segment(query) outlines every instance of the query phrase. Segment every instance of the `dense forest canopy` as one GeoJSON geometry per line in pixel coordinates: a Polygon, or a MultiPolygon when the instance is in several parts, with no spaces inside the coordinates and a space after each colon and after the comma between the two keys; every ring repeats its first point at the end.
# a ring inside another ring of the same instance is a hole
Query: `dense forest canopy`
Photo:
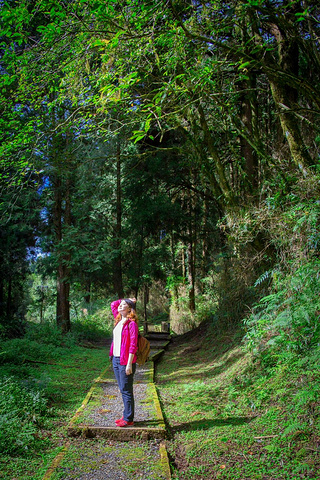
{"type": "Polygon", "coordinates": [[[319,193],[320,93],[319,4],[314,0],[140,1],[136,0],[16,1],[1,2],[0,92],[1,274],[0,278],[1,334],[8,337],[22,334],[26,314],[32,304],[39,319],[46,303],[56,301],[55,318],[64,332],[70,331],[73,304],[81,297],[83,309],[95,298],[107,299],[134,293],[146,302],[151,294],[150,312],[155,314],[167,308],[164,297],[170,298],[170,313],[178,331],[183,331],[215,311],[226,326],[238,322],[271,285],[303,268],[308,278],[315,278],[319,253],[319,193]],[[160,297],[158,310],[152,308],[160,297]]]}

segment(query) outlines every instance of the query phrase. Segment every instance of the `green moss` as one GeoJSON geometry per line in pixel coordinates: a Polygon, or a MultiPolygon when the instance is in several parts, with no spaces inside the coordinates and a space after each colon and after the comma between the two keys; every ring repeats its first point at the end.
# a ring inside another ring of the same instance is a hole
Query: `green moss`
{"type": "Polygon", "coordinates": [[[153,480],[162,480],[166,479],[164,471],[163,464],[159,451],[155,455],[154,451],[151,456],[147,442],[145,445],[137,447],[133,447],[126,449],[122,452],[122,456],[124,461],[123,466],[126,472],[131,475],[137,475],[140,479],[142,474],[144,477],[142,478],[149,478],[153,480]]]}
{"type": "Polygon", "coordinates": [[[303,370],[296,365],[278,365],[268,372],[253,362],[253,358],[239,347],[239,337],[236,333],[228,335],[228,344],[224,343],[227,337],[209,333],[202,338],[188,340],[176,347],[172,346],[157,368],[158,389],[165,418],[171,432],[171,438],[167,443],[169,452],[176,464],[173,478],[192,480],[218,478],[233,480],[277,479],[308,478],[317,479],[315,472],[320,466],[315,442],[319,431],[316,423],[317,413],[316,391],[315,374],[317,362],[303,370]],[[304,396],[299,388],[304,385],[304,396]]]}

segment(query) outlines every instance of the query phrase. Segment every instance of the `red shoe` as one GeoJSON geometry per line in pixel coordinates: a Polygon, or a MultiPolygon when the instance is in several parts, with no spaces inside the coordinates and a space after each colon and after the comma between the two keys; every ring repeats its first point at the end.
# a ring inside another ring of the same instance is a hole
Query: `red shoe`
{"type": "Polygon", "coordinates": [[[118,427],[124,427],[133,426],[134,424],[134,422],[126,421],[123,419],[122,419],[118,421],[117,424],[118,427]]]}
{"type": "Polygon", "coordinates": [[[118,423],[123,421],[124,419],[124,417],[123,417],[120,419],[115,420],[115,423],[118,424],[118,423]]]}

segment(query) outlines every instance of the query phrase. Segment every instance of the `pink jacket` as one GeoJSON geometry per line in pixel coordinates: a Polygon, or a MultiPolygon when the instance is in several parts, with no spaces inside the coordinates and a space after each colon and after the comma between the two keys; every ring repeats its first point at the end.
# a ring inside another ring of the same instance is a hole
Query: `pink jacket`
{"type": "MultiPolygon", "coordinates": [[[[130,353],[134,354],[133,363],[137,362],[136,361],[136,357],[138,338],[138,326],[135,321],[128,319],[123,326],[122,333],[121,341],[120,358],[120,365],[127,365],[128,359],[130,353]]],[[[118,314],[118,307],[122,300],[118,300],[111,303],[111,309],[115,319],[118,314]]],[[[113,341],[110,348],[110,356],[113,356],[113,341]]]]}

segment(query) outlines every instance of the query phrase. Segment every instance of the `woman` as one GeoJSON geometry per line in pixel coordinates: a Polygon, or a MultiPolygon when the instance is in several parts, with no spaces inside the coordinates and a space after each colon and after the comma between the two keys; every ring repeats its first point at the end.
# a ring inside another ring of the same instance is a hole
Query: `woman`
{"type": "Polygon", "coordinates": [[[135,310],[136,302],[136,298],[125,298],[127,299],[118,300],[111,303],[111,309],[115,319],[115,324],[113,332],[113,340],[110,350],[110,356],[112,360],[114,372],[122,397],[124,406],[123,417],[115,421],[116,425],[120,427],[133,426],[134,412],[133,378],[136,368],[136,357],[138,337],[138,318],[135,310]]]}

